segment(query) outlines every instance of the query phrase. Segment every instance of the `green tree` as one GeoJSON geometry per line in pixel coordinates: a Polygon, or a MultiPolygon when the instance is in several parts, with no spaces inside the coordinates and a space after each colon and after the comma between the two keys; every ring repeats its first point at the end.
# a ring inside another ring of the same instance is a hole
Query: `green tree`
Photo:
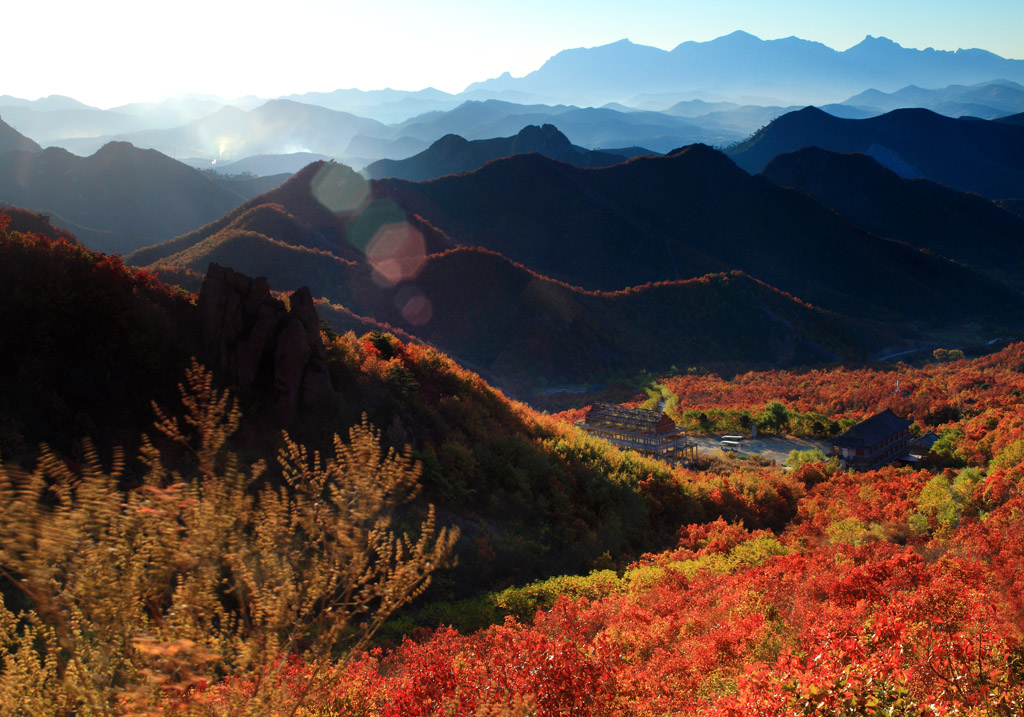
{"type": "Polygon", "coordinates": [[[824,462],[826,458],[821,450],[817,449],[810,449],[806,450],[791,450],[784,464],[793,470],[795,470],[807,463],[824,462]]]}
{"type": "Polygon", "coordinates": [[[765,408],[757,417],[758,424],[762,427],[780,434],[788,431],[790,426],[791,412],[783,403],[777,400],[773,400],[766,404],[765,408]]]}

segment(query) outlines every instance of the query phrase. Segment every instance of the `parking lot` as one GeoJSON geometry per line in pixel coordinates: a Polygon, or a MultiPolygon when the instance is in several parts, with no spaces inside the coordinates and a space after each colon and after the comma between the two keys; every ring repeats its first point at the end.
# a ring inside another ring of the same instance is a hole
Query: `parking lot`
{"type": "MultiPolygon", "coordinates": [[[[774,460],[779,466],[786,460],[792,450],[807,450],[818,449],[827,456],[830,448],[827,442],[809,439],[790,437],[766,436],[760,436],[756,438],[743,438],[735,449],[739,454],[758,455],[774,460]]],[[[690,436],[698,445],[698,449],[701,454],[709,454],[724,449],[719,436],[690,436]]]]}

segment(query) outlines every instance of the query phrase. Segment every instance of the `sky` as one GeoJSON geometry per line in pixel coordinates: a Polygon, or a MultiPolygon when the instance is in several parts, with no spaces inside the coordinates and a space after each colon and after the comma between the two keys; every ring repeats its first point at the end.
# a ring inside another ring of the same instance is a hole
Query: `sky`
{"type": "Polygon", "coordinates": [[[290,94],[346,88],[415,90],[430,86],[453,93],[509,70],[517,78],[539,68],[547,58],[563,49],[595,46],[625,39],[669,50],[684,41],[707,41],[740,29],[767,40],[796,35],[843,51],[869,35],[884,36],[906,47],[946,50],[979,47],[1009,58],[1024,59],[1024,0],[718,0],[640,0],[607,2],[603,0],[292,0],[288,2],[200,0],[151,3],[134,0],[37,0],[4,4],[4,67],[0,75],[0,93],[30,99],[59,93],[102,108],[187,94],[214,95],[229,99],[249,95],[267,98],[290,94]]]}

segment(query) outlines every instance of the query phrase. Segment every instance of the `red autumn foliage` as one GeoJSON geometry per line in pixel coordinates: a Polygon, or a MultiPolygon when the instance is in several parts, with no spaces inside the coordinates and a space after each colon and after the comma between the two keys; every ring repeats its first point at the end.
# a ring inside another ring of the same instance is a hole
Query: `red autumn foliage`
{"type": "MultiPolygon", "coordinates": [[[[619,578],[620,588],[594,600],[562,598],[527,623],[512,620],[468,635],[446,627],[354,661],[337,679],[338,694],[359,694],[370,715],[465,715],[527,695],[535,699],[536,715],[990,715],[1016,715],[1024,711],[1024,531],[1020,530],[1024,499],[1018,497],[1024,474],[1019,397],[1024,347],[1015,345],[992,357],[902,371],[912,396],[905,412],[924,422],[946,405],[959,405],[960,418],[942,423],[951,436],[949,448],[979,468],[976,473],[889,467],[866,473],[835,472],[820,463],[808,463],[792,473],[751,468],[723,476],[676,470],[673,480],[706,499],[705,514],[728,516],[682,527],[675,550],[644,556],[619,578]],[[751,529],[758,524],[777,526],[776,532],[751,529]]],[[[859,415],[879,409],[891,376],[865,370],[832,372],[831,385],[845,384],[843,391],[797,385],[786,398],[798,408],[859,415]]],[[[729,383],[701,376],[684,381],[717,385],[718,397],[703,393],[707,402],[733,406],[742,393],[752,405],[777,396],[779,376],[772,372],[729,383]]],[[[666,481],[650,475],[639,483],[653,511],[692,511],[666,481]]]]}

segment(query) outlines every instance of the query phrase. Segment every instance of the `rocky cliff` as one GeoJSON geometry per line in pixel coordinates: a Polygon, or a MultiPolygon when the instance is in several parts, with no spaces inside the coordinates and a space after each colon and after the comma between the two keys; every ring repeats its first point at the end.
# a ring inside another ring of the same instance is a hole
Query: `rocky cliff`
{"type": "Polygon", "coordinates": [[[291,416],[301,407],[310,407],[329,399],[332,389],[327,366],[327,354],[320,335],[319,320],[309,288],[302,287],[291,295],[287,303],[273,296],[266,277],[251,278],[211,262],[200,291],[199,306],[204,356],[208,364],[222,372],[227,381],[241,388],[269,390],[285,416],[291,416]]]}

